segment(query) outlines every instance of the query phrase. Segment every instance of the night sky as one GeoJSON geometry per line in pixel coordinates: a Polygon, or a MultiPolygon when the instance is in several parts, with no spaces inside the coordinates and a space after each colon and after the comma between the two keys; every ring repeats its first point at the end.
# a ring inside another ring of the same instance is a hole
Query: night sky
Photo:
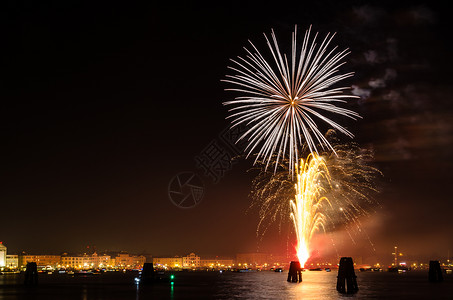
{"type": "Polygon", "coordinates": [[[239,160],[216,184],[196,166],[195,157],[228,126],[227,111],[221,102],[234,98],[221,81],[228,72],[229,59],[243,54],[249,38],[261,49],[266,47],[262,33],[275,29],[281,44],[288,44],[295,24],[303,31],[311,25],[323,35],[337,31],[334,44],[352,50],[342,71],[355,71],[357,75],[345,82],[360,99],[345,106],[360,113],[364,119],[344,122],[360,145],[375,150],[375,164],[384,174],[379,183],[381,192],[374,197],[379,203],[374,214],[362,222],[374,249],[366,238],[358,238],[353,245],[344,233],[335,233],[341,253],[358,253],[364,257],[389,258],[394,245],[407,255],[445,259],[449,249],[453,256],[453,203],[451,193],[453,178],[453,127],[452,46],[449,10],[441,5],[419,1],[311,1],[258,3],[196,4],[143,4],[133,3],[55,1],[43,3],[23,1],[9,4],[0,14],[2,33],[0,134],[1,138],[0,238],[8,247],[10,253],[42,253],[77,252],[92,244],[101,250],[119,250],[156,255],[180,255],[190,253],[232,256],[239,252],[260,251],[285,254],[293,239],[272,229],[261,241],[256,237],[257,211],[247,209],[250,204],[249,192],[254,174],[246,171],[251,167],[251,160],[239,160]],[[167,190],[172,177],[183,171],[197,172],[205,184],[205,194],[200,204],[190,209],[180,209],[170,202],[167,190]]]}

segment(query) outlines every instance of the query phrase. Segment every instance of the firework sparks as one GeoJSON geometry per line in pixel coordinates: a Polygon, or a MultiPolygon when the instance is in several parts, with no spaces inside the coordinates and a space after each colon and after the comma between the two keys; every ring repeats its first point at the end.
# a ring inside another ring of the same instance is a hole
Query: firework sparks
{"type": "Polygon", "coordinates": [[[370,215],[378,207],[377,202],[373,200],[373,194],[377,193],[376,180],[383,175],[381,171],[369,164],[373,159],[373,153],[369,150],[360,148],[357,144],[351,143],[347,145],[335,145],[336,154],[325,154],[327,166],[331,177],[331,189],[327,191],[326,195],[333,204],[332,210],[328,212],[329,216],[329,230],[333,230],[337,227],[344,226],[353,241],[356,234],[367,233],[362,232],[361,217],[370,215]]]}
{"type": "Polygon", "coordinates": [[[250,154],[261,145],[256,157],[255,163],[260,159],[266,162],[266,169],[273,159],[276,167],[281,159],[288,157],[289,170],[293,175],[293,167],[299,158],[298,148],[306,143],[310,151],[318,153],[317,144],[323,149],[327,148],[334,149],[318,128],[315,119],[321,120],[331,127],[348,136],[354,137],[348,130],[323,114],[325,112],[341,115],[354,119],[360,116],[356,112],[333,105],[357,97],[342,92],[350,87],[335,87],[337,83],[353,75],[353,73],[340,74],[338,69],[344,64],[343,59],[349,54],[348,50],[337,51],[337,47],[328,50],[334,34],[328,34],[318,46],[317,39],[318,33],[311,41],[310,36],[311,28],[306,31],[300,50],[297,44],[297,26],[292,35],[292,47],[289,59],[280,50],[275,33],[271,31],[271,40],[264,34],[272,58],[268,62],[251,41],[252,51],[245,49],[247,53],[245,58],[240,57],[236,60],[231,60],[235,65],[229,69],[236,71],[236,75],[227,75],[224,81],[236,86],[228,90],[239,92],[243,95],[223,104],[234,106],[229,111],[233,127],[242,124],[247,124],[250,128],[239,138],[248,140],[246,151],[250,154]]]}
{"type": "Polygon", "coordinates": [[[297,255],[302,267],[309,257],[309,244],[312,237],[315,232],[320,229],[325,229],[324,225],[327,221],[326,216],[323,212],[325,207],[331,207],[332,206],[327,197],[323,196],[326,191],[325,185],[330,186],[330,176],[327,168],[324,159],[313,153],[308,156],[306,160],[301,159],[300,166],[296,165],[297,175],[297,181],[295,185],[296,192],[295,199],[290,201],[291,212],[290,217],[292,219],[297,239],[297,255]]]}

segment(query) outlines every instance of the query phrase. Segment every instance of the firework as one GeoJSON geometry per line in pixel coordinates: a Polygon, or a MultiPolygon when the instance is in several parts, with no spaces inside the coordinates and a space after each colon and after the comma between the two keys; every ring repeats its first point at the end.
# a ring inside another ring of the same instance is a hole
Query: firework
{"type": "MultiPolygon", "coordinates": [[[[296,169],[297,176],[296,181],[289,176],[286,162],[280,162],[275,173],[266,171],[264,164],[255,166],[260,172],[253,182],[253,188],[250,196],[253,198],[252,207],[259,207],[259,221],[256,234],[262,237],[270,225],[277,223],[279,227],[291,220],[297,237],[299,258],[302,265],[310,250],[310,242],[312,235],[318,231],[329,232],[344,226],[353,241],[357,234],[367,234],[361,230],[360,219],[374,211],[377,203],[372,196],[377,192],[376,179],[383,174],[370,164],[373,159],[372,151],[360,147],[354,143],[340,144],[333,131],[329,131],[326,137],[332,145],[336,152],[323,152],[320,156],[312,154],[302,163],[296,169]],[[306,213],[313,212],[306,217],[302,213],[302,207],[306,213]],[[292,212],[294,217],[288,218],[292,212]],[[296,191],[293,189],[296,183],[296,191]],[[299,191],[305,191],[302,195],[299,191]],[[297,216],[297,220],[292,219],[297,216]]],[[[300,153],[309,153],[309,149],[304,148],[300,153]]]]}
{"type": "Polygon", "coordinates": [[[331,211],[327,212],[329,215],[328,230],[333,230],[341,226],[345,228],[353,242],[356,234],[364,233],[361,228],[361,218],[369,215],[374,212],[378,204],[372,197],[378,192],[376,182],[377,179],[383,175],[379,170],[370,164],[373,158],[373,153],[369,150],[360,148],[357,144],[351,143],[347,145],[335,145],[336,154],[325,154],[327,164],[331,178],[331,187],[326,194],[332,204],[331,211]]]}
{"type": "Polygon", "coordinates": [[[327,223],[327,218],[323,211],[325,211],[325,207],[333,207],[327,197],[323,196],[326,192],[326,188],[330,186],[330,176],[323,158],[312,152],[305,161],[302,158],[298,167],[296,164],[297,177],[297,181],[295,185],[296,192],[294,200],[290,200],[291,213],[290,216],[293,222],[298,244],[297,245],[297,256],[302,267],[309,257],[309,243],[313,235],[318,229],[325,229],[323,225],[327,223]]]}
{"type": "Polygon", "coordinates": [[[299,158],[298,148],[306,144],[311,152],[318,152],[317,144],[323,149],[334,149],[321,133],[315,120],[325,122],[329,126],[348,136],[353,137],[352,133],[328,117],[324,113],[338,114],[354,119],[360,116],[356,112],[334,105],[356,97],[342,92],[350,87],[337,87],[337,83],[353,75],[353,73],[340,74],[338,69],[344,64],[343,59],[349,54],[348,50],[337,51],[337,47],[329,48],[334,34],[327,34],[318,46],[317,32],[312,40],[310,34],[311,28],[305,32],[301,47],[297,46],[297,26],[292,34],[292,45],[290,55],[282,54],[275,33],[271,31],[271,40],[264,34],[271,57],[268,61],[251,41],[252,50],[245,49],[247,53],[246,58],[240,57],[231,60],[235,66],[228,67],[234,71],[235,75],[227,75],[224,81],[236,86],[227,90],[240,92],[241,96],[223,104],[233,107],[229,110],[233,127],[245,123],[249,129],[238,139],[247,139],[248,143],[246,150],[249,155],[259,148],[255,162],[261,159],[266,163],[266,169],[272,161],[277,168],[279,160],[287,158],[290,173],[293,174],[293,167],[299,158]]]}

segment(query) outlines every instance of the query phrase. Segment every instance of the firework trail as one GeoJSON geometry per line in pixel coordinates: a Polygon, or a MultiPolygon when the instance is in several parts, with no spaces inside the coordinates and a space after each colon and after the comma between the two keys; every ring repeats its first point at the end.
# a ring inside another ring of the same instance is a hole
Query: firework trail
{"type": "Polygon", "coordinates": [[[247,139],[248,143],[246,150],[249,156],[258,147],[255,163],[261,159],[266,163],[266,169],[272,161],[277,169],[278,161],[287,159],[289,172],[293,175],[294,165],[299,161],[299,148],[306,144],[311,152],[318,152],[317,144],[321,149],[334,149],[321,133],[315,120],[325,122],[329,126],[348,136],[353,137],[351,132],[323,114],[324,113],[341,115],[354,119],[360,116],[356,112],[334,105],[356,97],[342,92],[350,87],[337,87],[337,83],[352,76],[353,73],[340,74],[338,69],[344,64],[343,59],[349,54],[348,50],[337,51],[337,47],[329,48],[334,34],[328,34],[318,45],[318,33],[311,40],[310,35],[311,28],[305,32],[301,47],[297,46],[297,26],[292,34],[292,45],[290,55],[282,54],[275,33],[271,31],[271,40],[264,34],[271,57],[268,61],[251,41],[252,50],[245,49],[247,53],[246,58],[240,57],[231,60],[234,65],[229,67],[235,74],[226,76],[225,82],[232,84],[234,88],[226,89],[242,93],[233,100],[223,104],[231,107],[229,116],[233,127],[245,123],[249,128],[239,139],[247,139]]]}

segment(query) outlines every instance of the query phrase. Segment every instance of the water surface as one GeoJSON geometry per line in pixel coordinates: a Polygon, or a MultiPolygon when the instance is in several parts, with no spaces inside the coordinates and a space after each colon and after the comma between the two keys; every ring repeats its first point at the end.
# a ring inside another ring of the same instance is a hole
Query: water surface
{"type": "Polygon", "coordinates": [[[145,286],[135,284],[134,278],[139,275],[135,273],[123,273],[111,272],[99,275],[85,276],[72,276],[65,274],[39,274],[39,284],[35,287],[27,287],[23,285],[23,275],[0,275],[0,300],[32,299],[37,300],[65,299],[91,300],[101,300],[132,299],[136,300],[155,299],[347,299],[453,299],[453,275],[444,273],[444,282],[438,283],[430,283],[426,272],[408,272],[403,274],[383,272],[357,272],[359,291],[353,295],[341,295],[336,290],[336,282],[337,270],[332,272],[318,271],[311,271],[303,272],[303,283],[287,283],[287,272],[280,273],[268,271],[244,273],[224,272],[176,272],[173,285],[169,282],[163,282],[145,286]]]}

